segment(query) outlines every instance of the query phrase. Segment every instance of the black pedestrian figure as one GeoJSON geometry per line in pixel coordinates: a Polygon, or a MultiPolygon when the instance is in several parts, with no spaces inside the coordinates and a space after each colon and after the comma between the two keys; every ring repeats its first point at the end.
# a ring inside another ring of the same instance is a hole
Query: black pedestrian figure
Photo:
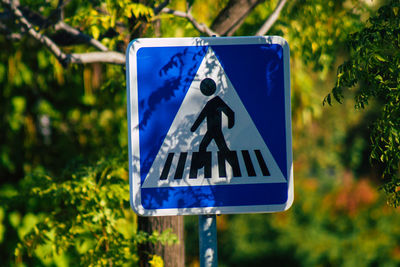
{"type": "MultiPolygon", "coordinates": [[[[207,122],[207,131],[204,136],[200,144],[199,152],[206,152],[206,150],[211,141],[214,140],[218,147],[220,151],[225,153],[229,153],[230,151],[225,141],[222,131],[222,113],[223,111],[228,118],[228,128],[231,129],[234,125],[234,113],[231,109],[218,95],[207,102],[203,109],[194,123],[190,130],[194,132],[206,118],[207,122]]],[[[206,96],[212,95],[216,90],[216,83],[211,78],[207,78],[201,81],[200,88],[201,92],[206,96]]]]}

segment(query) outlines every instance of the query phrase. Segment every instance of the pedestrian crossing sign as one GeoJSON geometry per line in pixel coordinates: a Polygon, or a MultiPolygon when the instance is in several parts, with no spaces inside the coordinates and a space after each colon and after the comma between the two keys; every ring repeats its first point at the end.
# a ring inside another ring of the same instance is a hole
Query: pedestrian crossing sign
{"type": "Polygon", "coordinates": [[[131,42],[127,50],[127,88],[129,143],[129,162],[131,205],[134,211],[140,215],[148,216],[270,212],[287,210],[293,202],[293,172],[290,100],[289,46],[283,38],[275,36],[262,37],[214,37],[137,39],[131,42]]]}

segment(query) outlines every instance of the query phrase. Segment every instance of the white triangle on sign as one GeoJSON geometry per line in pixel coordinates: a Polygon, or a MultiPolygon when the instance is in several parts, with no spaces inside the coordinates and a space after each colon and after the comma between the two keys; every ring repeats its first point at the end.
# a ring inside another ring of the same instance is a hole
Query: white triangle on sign
{"type": "MultiPolygon", "coordinates": [[[[181,105],[147,175],[142,187],[147,188],[192,186],[271,183],[283,183],[287,182],[245,107],[211,48],[209,48],[181,105]],[[234,177],[232,167],[226,161],[226,177],[219,177],[218,155],[218,147],[213,139],[206,149],[211,152],[211,178],[204,178],[204,169],[200,168],[196,179],[189,177],[193,153],[198,152],[200,143],[207,130],[207,124],[206,117],[194,133],[190,130],[198,116],[208,101],[218,96],[234,111],[234,126],[229,130],[227,116],[222,114],[222,132],[229,150],[236,152],[241,174],[239,177],[234,177]],[[200,90],[200,82],[206,78],[214,79],[217,87],[215,93],[209,96],[203,95],[200,90]],[[175,173],[178,166],[179,158],[182,153],[187,153],[181,179],[175,179],[175,173]],[[246,164],[245,157],[242,151],[250,157],[251,164],[254,168],[256,175],[250,175],[246,164]],[[160,179],[170,153],[174,153],[165,179],[160,179]],[[260,153],[268,169],[268,175],[263,174],[259,159],[260,153]]],[[[251,87],[248,92],[251,93],[251,87]]]]}

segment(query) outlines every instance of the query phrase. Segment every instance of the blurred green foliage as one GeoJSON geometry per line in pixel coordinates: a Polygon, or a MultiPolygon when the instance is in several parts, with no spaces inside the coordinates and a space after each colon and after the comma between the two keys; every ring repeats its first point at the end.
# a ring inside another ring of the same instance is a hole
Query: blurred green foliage
{"type": "Polygon", "coordinates": [[[290,212],[279,214],[221,216],[219,224],[227,225],[220,229],[219,240],[220,266],[278,266],[398,266],[400,259],[398,243],[399,235],[399,229],[395,226],[400,218],[400,214],[389,207],[384,207],[384,199],[378,199],[378,194],[372,185],[365,180],[355,181],[348,177],[344,177],[340,186],[337,180],[329,179],[322,180],[318,179],[302,179],[296,183],[296,191],[295,204],[290,212]]]}
{"type": "MultiPolygon", "coordinates": [[[[290,210],[281,214],[226,215],[218,217],[220,266],[263,266],[267,265],[302,266],[398,266],[400,261],[399,211],[386,206],[382,195],[377,189],[383,171],[390,181],[384,189],[397,198],[399,142],[398,67],[399,55],[398,4],[393,2],[377,12],[377,6],[385,2],[353,1],[296,0],[288,2],[269,34],[281,35],[287,39],[291,48],[292,109],[295,182],[295,202],[290,210]],[[344,104],[328,108],[322,107],[322,101],[335,84],[335,67],[348,59],[339,69],[333,95],[344,104]],[[355,96],[359,108],[369,103],[362,112],[354,109],[347,96],[355,96]],[[371,166],[368,161],[370,153],[382,164],[371,166]],[[353,85],[359,85],[354,91],[342,90],[353,85]],[[371,121],[376,121],[371,131],[371,121]],[[351,50],[344,49],[347,43],[351,50]]],[[[115,265],[135,266],[137,262],[137,244],[148,240],[152,242],[175,243],[177,238],[169,232],[148,234],[136,231],[136,217],[130,209],[128,200],[126,96],[124,67],[98,64],[63,67],[47,50],[26,35],[18,42],[11,42],[0,34],[0,128],[0,186],[0,262],[5,266],[92,266],[115,265]]],[[[141,28],[140,37],[167,37],[196,36],[200,35],[186,19],[164,14],[155,15],[152,7],[164,1],[124,1],[111,0],[81,1],[73,0],[65,7],[64,16],[66,22],[99,40],[111,50],[122,50],[141,28]]],[[[194,18],[208,25],[229,1],[225,0],[188,1],[172,0],[168,7],[185,11],[189,4],[194,18]]],[[[235,34],[253,35],[277,5],[277,0],[261,2],[235,34]]],[[[198,258],[196,217],[188,216],[186,220],[187,265],[196,266],[198,258]]],[[[26,1],[20,3],[49,17],[59,1],[26,1]]],[[[85,52],[94,50],[90,46],[68,44],[64,51],[85,52]]],[[[149,263],[161,267],[162,259],[155,254],[149,263]]],[[[47,27],[42,32],[52,32],[47,27]]]]}
{"type": "MultiPolygon", "coordinates": [[[[30,192],[22,199],[43,203],[38,217],[28,213],[34,221],[29,224],[32,229],[20,234],[22,241],[18,246],[15,252],[17,263],[21,261],[25,251],[29,255],[35,255],[45,263],[49,264],[61,257],[65,258],[69,266],[84,265],[82,266],[123,265],[131,266],[137,262],[137,244],[148,240],[152,242],[176,242],[176,238],[167,231],[161,234],[156,232],[149,234],[136,231],[136,221],[129,205],[129,190],[128,173],[126,161],[126,153],[122,153],[121,156],[108,159],[101,159],[97,162],[89,165],[77,162],[64,171],[60,177],[54,178],[42,173],[34,173],[31,179],[25,179],[22,185],[23,192],[30,192]]],[[[14,198],[9,201],[14,203],[19,201],[14,198]]]]}
{"type": "Polygon", "coordinates": [[[363,108],[372,101],[380,103],[379,116],[373,120],[372,133],[370,137],[372,145],[371,158],[375,161],[381,162],[384,167],[383,173],[386,181],[383,187],[388,195],[389,203],[396,207],[400,205],[400,174],[399,170],[400,160],[400,79],[399,69],[400,63],[400,33],[399,28],[400,20],[399,11],[400,5],[399,1],[390,1],[387,5],[382,6],[374,16],[369,19],[367,25],[362,29],[350,35],[347,42],[349,49],[350,58],[338,68],[336,84],[331,93],[326,96],[325,101],[330,104],[332,96],[340,103],[343,98],[343,92],[345,88],[356,88],[355,99],[357,109],[363,108]]]}

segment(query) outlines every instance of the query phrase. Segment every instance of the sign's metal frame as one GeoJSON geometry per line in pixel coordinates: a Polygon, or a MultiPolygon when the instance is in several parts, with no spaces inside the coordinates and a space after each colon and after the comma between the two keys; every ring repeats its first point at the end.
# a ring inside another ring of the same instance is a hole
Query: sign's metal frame
{"type": "Polygon", "coordinates": [[[206,37],[184,38],[162,38],[136,39],[129,44],[126,54],[126,62],[127,104],[129,140],[129,170],[131,207],[137,214],[147,216],[186,215],[244,213],[275,212],[287,210],[292,204],[294,196],[293,191],[293,171],[292,148],[290,93],[290,74],[289,47],[287,42],[282,38],[278,36],[258,36],[256,37],[206,37]],[[288,197],[286,202],[282,204],[268,205],[237,206],[180,208],[149,210],[142,207],[141,200],[140,164],[139,136],[138,93],[137,70],[137,51],[143,47],[211,46],[226,45],[242,45],[244,44],[278,44],[283,48],[285,115],[286,147],[288,182],[288,197]]]}

